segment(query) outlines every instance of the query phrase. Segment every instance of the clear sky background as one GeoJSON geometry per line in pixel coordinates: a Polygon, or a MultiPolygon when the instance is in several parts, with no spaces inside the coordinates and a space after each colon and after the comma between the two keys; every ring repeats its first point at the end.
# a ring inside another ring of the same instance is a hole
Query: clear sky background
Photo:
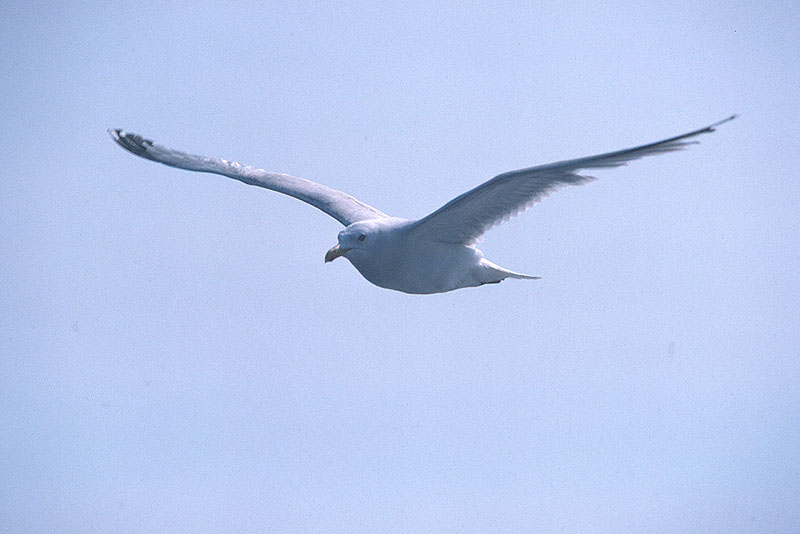
{"type": "Polygon", "coordinates": [[[0,532],[798,532],[800,528],[800,340],[798,325],[800,106],[800,10],[795,2],[684,2],[639,6],[608,2],[487,5],[400,3],[392,7],[330,3],[199,2],[187,4],[4,2],[0,8],[0,231],[0,532]],[[129,155],[112,143],[105,129],[118,126],[171,146],[321,181],[394,215],[416,219],[499,172],[652,142],[710,124],[735,112],[741,116],[687,150],[596,173],[600,181],[558,192],[522,216],[490,232],[481,248],[492,262],[544,278],[415,297],[371,286],[348,262],[322,263],[340,228],[338,222],[294,199],[218,177],[170,169],[129,155]]]}

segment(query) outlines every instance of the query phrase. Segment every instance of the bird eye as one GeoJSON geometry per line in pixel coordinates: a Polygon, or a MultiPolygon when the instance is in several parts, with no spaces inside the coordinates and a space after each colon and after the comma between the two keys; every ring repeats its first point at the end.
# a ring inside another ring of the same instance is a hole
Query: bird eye
{"type": "Polygon", "coordinates": [[[366,239],[366,235],[365,234],[361,234],[358,236],[358,240],[362,242],[366,239]]]}

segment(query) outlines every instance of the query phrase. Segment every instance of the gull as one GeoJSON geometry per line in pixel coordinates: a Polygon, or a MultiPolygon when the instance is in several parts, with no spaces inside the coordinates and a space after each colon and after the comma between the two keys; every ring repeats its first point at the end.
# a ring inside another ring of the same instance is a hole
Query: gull
{"type": "Polygon", "coordinates": [[[306,202],[331,216],[346,227],[338,233],[338,243],[326,252],[325,263],[344,256],[370,282],[380,287],[412,294],[430,294],[500,282],[505,279],[535,279],[539,277],[512,271],[499,266],[486,259],[476,245],[488,230],[526,210],[563,186],[584,184],[595,179],[578,171],[618,167],[640,158],[684,149],[697,141],[688,141],[696,136],[715,131],[716,127],[737,117],[733,115],[707,127],[649,144],[602,154],[541,165],[503,173],[455,198],[423,218],[415,220],[389,216],[343,192],[309,180],[284,174],[270,172],[233,161],[190,154],[164,147],[138,135],[118,129],[108,130],[111,137],[126,150],[141,157],[170,166],[188,170],[218,174],[249,184],[273,190],[306,202]]]}

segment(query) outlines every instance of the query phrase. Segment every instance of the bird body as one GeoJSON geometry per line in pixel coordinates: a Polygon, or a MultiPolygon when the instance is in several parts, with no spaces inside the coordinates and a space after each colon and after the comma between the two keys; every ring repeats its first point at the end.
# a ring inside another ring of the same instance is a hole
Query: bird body
{"type": "Polygon", "coordinates": [[[504,173],[457,197],[429,215],[418,220],[391,217],[345,193],[305,179],[266,171],[226,160],[189,154],[160,146],[140,136],[117,129],[108,132],[120,146],[141,157],[182,169],[219,174],[250,184],[274,190],[307,202],[341,222],[345,227],[338,235],[338,243],[324,256],[327,263],[343,255],[370,282],[383,288],[418,294],[438,293],[502,281],[507,278],[528,279],[540,278],[505,269],[487,260],[475,245],[488,230],[527,209],[549,194],[564,186],[584,184],[595,179],[579,172],[586,169],[618,167],[641,157],[680,150],[694,142],[686,140],[704,133],[713,132],[716,126],[733,119],[735,115],[710,126],[658,142],[599,155],[552,163],[504,173]]]}
{"type": "Polygon", "coordinates": [[[496,282],[508,277],[521,278],[537,278],[504,269],[486,260],[481,251],[471,245],[429,240],[425,233],[414,232],[416,221],[391,217],[355,222],[339,233],[338,243],[326,257],[326,261],[333,261],[336,257],[345,256],[367,280],[381,287],[410,293],[423,294],[435,293],[496,282]]]}

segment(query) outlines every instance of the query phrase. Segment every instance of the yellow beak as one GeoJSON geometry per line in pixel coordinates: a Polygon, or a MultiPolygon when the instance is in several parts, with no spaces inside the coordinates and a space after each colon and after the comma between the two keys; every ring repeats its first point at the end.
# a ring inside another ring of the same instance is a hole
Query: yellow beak
{"type": "Polygon", "coordinates": [[[325,263],[330,262],[339,257],[344,255],[349,249],[340,247],[340,245],[338,244],[328,250],[325,256],[325,263]]]}

